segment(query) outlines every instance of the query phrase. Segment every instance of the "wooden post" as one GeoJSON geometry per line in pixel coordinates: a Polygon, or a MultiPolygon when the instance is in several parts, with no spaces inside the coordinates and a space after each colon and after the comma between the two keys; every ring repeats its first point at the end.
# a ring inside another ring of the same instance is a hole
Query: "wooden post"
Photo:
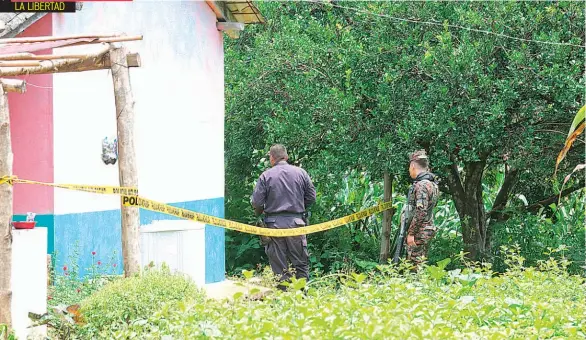
{"type": "Polygon", "coordinates": [[[0,82],[4,91],[4,92],[8,92],[23,93],[26,91],[26,84],[24,80],[16,79],[0,79],[0,82]]]}
{"type": "MultiPolygon", "coordinates": [[[[11,280],[12,258],[12,232],[10,222],[12,218],[13,190],[11,185],[5,183],[0,185],[0,324],[7,324],[10,330],[12,320],[11,315],[11,303],[12,299],[11,280]]],[[[10,119],[8,101],[8,97],[2,86],[0,86],[0,177],[12,175],[13,154],[11,146],[10,119]]]]}
{"type": "MultiPolygon", "coordinates": [[[[392,222],[392,218],[394,214],[394,208],[392,208],[383,212],[383,221],[381,231],[381,246],[379,262],[382,264],[386,264],[390,256],[390,248],[391,244],[390,239],[392,222]]],[[[384,202],[392,202],[392,180],[388,172],[384,172],[384,192],[383,194],[384,202]]]]}
{"type": "MultiPolygon", "coordinates": [[[[114,88],[117,126],[119,165],[119,173],[120,185],[124,187],[138,187],[138,180],[134,142],[134,101],[131,88],[126,49],[122,47],[118,48],[111,47],[109,54],[114,88]]],[[[139,207],[126,207],[121,204],[122,222],[122,248],[125,276],[129,276],[140,273],[139,217],[139,207]]]]}

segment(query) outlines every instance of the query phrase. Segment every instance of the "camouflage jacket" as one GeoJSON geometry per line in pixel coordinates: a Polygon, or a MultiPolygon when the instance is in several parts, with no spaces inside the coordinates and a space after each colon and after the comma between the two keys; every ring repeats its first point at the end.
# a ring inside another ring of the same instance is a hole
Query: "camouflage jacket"
{"type": "Polygon", "coordinates": [[[438,201],[439,191],[435,176],[431,173],[425,172],[418,175],[409,191],[409,195],[408,209],[409,213],[408,220],[408,235],[417,235],[424,227],[433,226],[434,221],[433,216],[433,211],[438,201]]]}

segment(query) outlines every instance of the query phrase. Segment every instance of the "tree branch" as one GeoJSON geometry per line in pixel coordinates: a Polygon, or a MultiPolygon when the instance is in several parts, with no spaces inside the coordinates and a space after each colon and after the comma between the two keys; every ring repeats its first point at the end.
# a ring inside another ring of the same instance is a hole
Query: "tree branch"
{"type": "Polygon", "coordinates": [[[465,192],[463,187],[458,168],[456,158],[451,154],[450,159],[452,162],[448,169],[447,183],[448,187],[453,194],[463,197],[465,192]]]}
{"type": "Polygon", "coordinates": [[[480,160],[474,162],[470,162],[465,164],[465,172],[466,176],[464,186],[464,191],[470,194],[476,190],[477,190],[479,184],[481,184],[488,156],[488,151],[480,155],[480,160]]]}
{"type": "Polygon", "coordinates": [[[438,189],[439,187],[440,192],[450,195],[453,195],[453,193],[449,188],[447,184],[442,181],[440,181],[439,184],[438,189]]]}
{"type": "Polygon", "coordinates": [[[493,206],[490,211],[487,215],[490,219],[502,219],[502,210],[505,208],[512,190],[517,181],[519,173],[518,169],[513,169],[506,172],[504,181],[495,199],[493,206]]]}
{"type": "MultiPolygon", "coordinates": [[[[559,194],[556,194],[532,204],[527,207],[526,210],[532,213],[538,212],[541,207],[546,207],[553,203],[557,202],[557,201],[560,196],[559,194]]],[[[584,189],[584,185],[581,183],[576,186],[563,190],[560,197],[565,197],[579,190],[584,189]]]]}

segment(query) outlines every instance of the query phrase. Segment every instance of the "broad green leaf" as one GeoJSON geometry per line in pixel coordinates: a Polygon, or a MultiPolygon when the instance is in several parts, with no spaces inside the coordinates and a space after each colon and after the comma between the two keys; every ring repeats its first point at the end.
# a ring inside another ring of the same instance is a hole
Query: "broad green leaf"
{"type": "Polygon", "coordinates": [[[569,139],[571,135],[572,135],[579,125],[581,123],[585,120],[586,106],[585,104],[578,112],[574,118],[571,126],[568,133],[567,138],[568,139],[569,139]]]}

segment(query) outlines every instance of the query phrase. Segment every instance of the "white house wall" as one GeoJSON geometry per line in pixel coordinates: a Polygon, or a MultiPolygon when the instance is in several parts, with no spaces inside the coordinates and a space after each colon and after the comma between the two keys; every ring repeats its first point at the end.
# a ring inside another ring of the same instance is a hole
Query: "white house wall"
{"type": "MultiPolygon", "coordinates": [[[[90,33],[125,33],[129,35],[143,34],[143,41],[123,43],[129,50],[140,54],[143,67],[130,69],[132,88],[135,100],[135,137],[140,196],[221,217],[224,213],[224,191],[223,128],[224,106],[223,49],[221,33],[216,30],[216,17],[204,1],[189,2],[168,2],[84,3],[83,9],[75,14],[53,14],[53,34],[57,36],[90,33]]],[[[116,137],[116,125],[112,78],[108,70],[78,73],[56,74],[53,81],[54,165],[54,182],[105,185],[119,185],[117,165],[105,165],[101,159],[101,145],[103,137],[116,137]]],[[[55,249],[58,253],[58,263],[66,263],[77,241],[81,256],[80,268],[89,267],[99,259],[102,263],[116,251],[117,255],[107,265],[120,264],[120,197],[55,189],[55,249]]],[[[216,282],[224,279],[224,230],[206,225],[205,240],[206,282],[216,282]]],[[[141,224],[146,225],[158,220],[172,219],[168,216],[141,210],[141,224]]],[[[88,50],[83,45],[54,51],[61,53],[88,50]]]]}

